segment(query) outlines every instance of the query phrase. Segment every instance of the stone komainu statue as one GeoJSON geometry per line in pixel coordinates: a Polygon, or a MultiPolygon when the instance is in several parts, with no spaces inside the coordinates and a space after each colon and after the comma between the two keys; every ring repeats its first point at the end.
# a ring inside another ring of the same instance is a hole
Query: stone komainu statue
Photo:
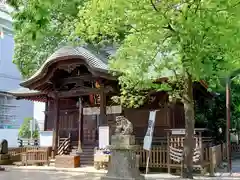
{"type": "Polygon", "coordinates": [[[133,131],[133,126],[131,122],[126,118],[123,116],[117,116],[116,119],[116,125],[115,134],[126,135],[132,135],[133,131]]]}

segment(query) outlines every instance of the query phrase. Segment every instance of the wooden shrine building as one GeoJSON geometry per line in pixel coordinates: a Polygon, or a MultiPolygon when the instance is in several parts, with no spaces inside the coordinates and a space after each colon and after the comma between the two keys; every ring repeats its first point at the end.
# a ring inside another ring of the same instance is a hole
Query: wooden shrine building
{"type": "MultiPolygon", "coordinates": [[[[104,125],[110,125],[110,135],[115,125],[115,116],[120,114],[122,111],[121,107],[111,101],[111,97],[120,93],[117,78],[112,76],[108,71],[108,54],[103,52],[98,53],[86,47],[63,47],[58,50],[48,58],[38,71],[31,77],[20,84],[23,88],[9,93],[20,99],[26,99],[34,101],[41,101],[46,102],[45,120],[44,129],[54,131],[54,137],[53,144],[54,154],[58,153],[59,140],[70,136],[72,145],[72,149],[78,149],[81,144],[84,153],[86,148],[91,149],[98,145],[98,127],[104,125]]],[[[180,128],[184,128],[184,112],[183,105],[179,102],[170,105],[168,101],[168,96],[166,92],[155,92],[151,97],[147,103],[140,108],[136,109],[127,109],[124,111],[125,115],[133,124],[134,128],[134,132],[140,144],[145,136],[148,121],[149,109],[158,109],[155,126],[154,137],[156,143],[158,143],[157,139],[165,138],[166,134],[165,129],[180,128]]],[[[196,100],[201,101],[208,98],[212,98],[211,94],[207,92],[205,82],[200,82],[194,84],[194,95],[196,100]]]]}

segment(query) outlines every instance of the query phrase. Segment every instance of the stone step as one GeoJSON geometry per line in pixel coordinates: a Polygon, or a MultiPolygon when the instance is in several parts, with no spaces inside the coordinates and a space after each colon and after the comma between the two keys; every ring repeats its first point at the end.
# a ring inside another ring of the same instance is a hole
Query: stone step
{"type": "Polygon", "coordinates": [[[54,167],[55,167],[55,163],[50,163],[49,166],[54,167]]]}
{"type": "Polygon", "coordinates": [[[85,154],[80,154],[80,157],[83,158],[93,158],[94,156],[92,153],[91,155],[85,154]]]}
{"type": "MultiPolygon", "coordinates": [[[[82,151],[85,152],[94,152],[94,149],[90,149],[82,148],[82,151]]],[[[71,149],[72,152],[74,152],[78,151],[78,149],[71,149]]]]}
{"type": "Polygon", "coordinates": [[[73,145],[72,144],[70,155],[80,155],[80,162],[81,166],[93,166],[94,162],[94,153],[95,145],[83,145],[82,148],[82,153],[78,153],[78,148],[77,144],[73,145]]]}

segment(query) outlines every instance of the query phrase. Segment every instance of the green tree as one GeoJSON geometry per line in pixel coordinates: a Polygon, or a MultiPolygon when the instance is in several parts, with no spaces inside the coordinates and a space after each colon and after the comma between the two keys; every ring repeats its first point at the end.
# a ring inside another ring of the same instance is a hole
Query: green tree
{"type": "Polygon", "coordinates": [[[226,131],[226,109],[225,98],[225,94],[226,93],[222,92],[221,93],[216,95],[210,100],[204,100],[200,106],[199,100],[195,102],[195,117],[196,123],[195,121],[195,126],[201,128],[207,128],[212,138],[214,143],[217,144],[224,142],[225,142],[226,138],[225,129],[226,131]]]}
{"type": "Polygon", "coordinates": [[[73,31],[74,25],[74,18],[76,18],[78,11],[78,6],[85,1],[73,0],[70,1],[66,0],[27,0],[29,1],[21,0],[10,0],[6,1],[15,9],[12,14],[14,22],[13,21],[15,35],[14,38],[15,42],[14,57],[14,62],[17,66],[21,72],[24,77],[28,77],[32,75],[42,64],[46,59],[49,56],[60,46],[66,44],[69,37],[73,31]]]}
{"type": "MultiPolygon", "coordinates": [[[[221,142],[226,140],[226,136],[225,132],[226,128],[226,94],[225,90],[222,90],[212,99],[209,101],[205,101],[201,107],[198,106],[199,102],[194,103],[197,107],[195,109],[195,117],[197,126],[205,127],[207,128],[212,132],[213,138],[216,142],[217,143],[221,142]],[[218,131],[221,129],[222,133],[218,131]]],[[[237,78],[232,81],[231,86],[231,128],[238,136],[240,133],[240,93],[239,95],[240,90],[239,79],[237,78]]]]}
{"type": "MultiPolygon", "coordinates": [[[[21,126],[20,127],[18,136],[21,138],[31,138],[31,124],[30,124],[33,118],[25,118],[21,126]]],[[[38,138],[39,136],[39,128],[37,123],[36,121],[35,127],[35,131],[33,131],[32,137],[34,138],[38,138]]]]}
{"type": "Polygon", "coordinates": [[[235,0],[225,1],[227,0],[190,0],[186,1],[178,0],[163,0],[159,1],[137,0],[114,0],[110,1],[102,0],[90,0],[81,8],[77,19],[76,32],[76,36],[89,43],[93,43],[97,45],[105,45],[112,43],[119,47],[115,56],[111,62],[111,69],[123,72],[118,79],[121,85],[123,99],[132,101],[132,98],[126,98],[126,90],[138,91],[140,89],[146,89],[150,87],[154,87],[158,90],[168,90],[171,95],[172,99],[181,99],[184,105],[185,115],[186,136],[184,149],[186,156],[185,160],[186,166],[184,176],[188,178],[193,178],[192,174],[194,141],[193,137],[195,120],[194,113],[194,105],[192,89],[194,81],[204,80],[208,80],[209,85],[216,87],[219,83],[219,77],[225,76],[229,71],[239,66],[239,35],[240,30],[239,21],[239,2],[235,0]],[[153,79],[156,79],[160,77],[168,77],[167,86],[158,86],[152,83],[153,79]]]}
{"type": "Polygon", "coordinates": [[[236,129],[236,131],[240,132],[240,88],[239,79],[237,76],[237,79],[233,80],[231,84],[231,113],[232,111],[231,115],[232,125],[231,127],[234,129],[236,129]]]}
{"type": "Polygon", "coordinates": [[[195,123],[192,92],[192,83],[201,79],[207,80],[211,86],[216,87],[219,82],[218,78],[238,66],[239,56],[239,4],[238,0],[221,0],[217,1],[211,0],[190,0],[186,1],[176,0],[149,1],[145,0],[114,0],[64,1],[50,0],[46,1],[36,0],[25,1],[19,0],[8,0],[16,8],[13,14],[15,31],[15,56],[14,61],[18,66],[24,76],[29,76],[36,70],[45,58],[55,50],[59,45],[67,43],[69,36],[74,43],[79,43],[79,39],[85,42],[97,45],[106,45],[110,43],[119,47],[115,57],[111,60],[111,69],[123,72],[119,78],[121,86],[121,103],[134,107],[140,106],[144,102],[145,94],[139,95],[136,99],[133,95],[146,89],[167,90],[171,95],[171,99],[181,99],[184,104],[186,121],[186,146],[185,146],[187,170],[186,176],[192,178],[193,130],[195,123]],[[160,86],[152,83],[153,79],[167,76],[169,80],[160,86]],[[77,18],[77,6],[81,7],[77,18]],[[75,35],[71,34],[75,29],[75,35]]]}

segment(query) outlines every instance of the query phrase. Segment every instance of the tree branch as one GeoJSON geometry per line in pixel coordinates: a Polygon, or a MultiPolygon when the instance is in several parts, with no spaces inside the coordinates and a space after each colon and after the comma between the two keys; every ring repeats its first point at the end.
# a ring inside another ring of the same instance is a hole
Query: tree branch
{"type": "Polygon", "coordinates": [[[199,0],[195,10],[195,14],[196,14],[200,6],[201,0],[199,0]]]}
{"type": "Polygon", "coordinates": [[[238,2],[234,5],[233,6],[222,9],[215,11],[218,12],[224,11],[237,7],[239,5],[240,5],[240,1],[238,2]]]}
{"type": "Polygon", "coordinates": [[[169,22],[168,25],[164,27],[163,28],[163,29],[167,29],[173,32],[176,32],[174,28],[173,30],[173,28],[169,22]]]}
{"type": "Polygon", "coordinates": [[[150,0],[151,4],[153,8],[156,12],[160,12],[159,11],[153,2],[153,0],[150,0]]]}

